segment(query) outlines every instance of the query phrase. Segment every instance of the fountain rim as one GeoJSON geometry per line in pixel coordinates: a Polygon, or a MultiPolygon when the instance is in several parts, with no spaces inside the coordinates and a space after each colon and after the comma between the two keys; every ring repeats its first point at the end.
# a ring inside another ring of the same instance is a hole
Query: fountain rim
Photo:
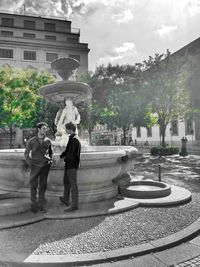
{"type": "Polygon", "coordinates": [[[60,81],[50,84],[45,85],[39,88],[39,95],[52,102],[58,104],[64,102],[65,99],[70,98],[72,99],[75,104],[79,103],[86,100],[90,98],[92,94],[92,88],[86,83],[75,81],[68,80],[66,81],[60,81]],[[56,100],[54,96],[58,94],[62,94],[62,100],[56,100]],[[71,93],[72,95],[69,94],[71,93]]]}
{"type": "MultiPolygon", "coordinates": [[[[102,150],[100,151],[82,151],[81,154],[81,159],[84,160],[93,160],[113,158],[119,158],[119,159],[124,156],[127,156],[131,158],[133,155],[137,154],[137,149],[133,147],[128,147],[124,146],[116,147],[115,151],[113,148],[116,146],[99,146],[102,150]],[[102,149],[105,147],[108,148],[108,147],[111,149],[106,151],[102,149]]],[[[17,149],[1,149],[0,152],[0,156],[3,157],[10,157],[14,158],[19,157],[19,159],[20,159],[24,158],[24,154],[25,148],[19,148],[17,149]]],[[[53,153],[53,156],[59,155],[60,153],[61,152],[57,152],[53,153]]],[[[94,146],[90,146],[93,147],[94,149],[94,146]]],[[[64,147],[63,150],[65,149],[64,147]]]]}
{"type": "Polygon", "coordinates": [[[171,194],[171,187],[169,184],[162,182],[151,180],[142,180],[140,181],[132,181],[127,184],[129,185],[124,186],[120,186],[120,191],[123,196],[128,197],[141,199],[141,198],[145,199],[160,198],[165,197],[171,194]],[[134,190],[134,186],[138,186],[136,185],[153,186],[158,188],[156,189],[150,190],[152,189],[147,190],[137,189],[136,187],[134,190]]]}

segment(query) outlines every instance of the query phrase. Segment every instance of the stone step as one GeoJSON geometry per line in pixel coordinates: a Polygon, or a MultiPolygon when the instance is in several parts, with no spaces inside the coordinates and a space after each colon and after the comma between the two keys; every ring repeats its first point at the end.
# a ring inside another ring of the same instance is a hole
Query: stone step
{"type": "Polygon", "coordinates": [[[5,199],[6,199],[12,196],[12,194],[10,192],[2,190],[0,190],[0,200],[5,199]]]}
{"type": "Polygon", "coordinates": [[[26,211],[30,210],[30,200],[27,198],[11,198],[9,199],[1,199],[0,202],[0,214],[1,216],[10,215],[26,212],[26,211]]]}

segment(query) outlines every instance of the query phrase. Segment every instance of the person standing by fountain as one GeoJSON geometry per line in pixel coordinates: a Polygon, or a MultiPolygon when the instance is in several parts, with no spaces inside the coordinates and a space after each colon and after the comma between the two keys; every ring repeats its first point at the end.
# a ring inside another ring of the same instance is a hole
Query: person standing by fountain
{"type": "Polygon", "coordinates": [[[30,185],[31,211],[35,213],[39,210],[45,212],[45,193],[47,186],[47,180],[50,167],[52,160],[52,156],[53,154],[51,146],[51,141],[46,135],[48,129],[48,125],[44,122],[37,123],[37,135],[33,137],[28,141],[24,154],[25,159],[31,169],[30,174],[30,185]],[[39,185],[38,200],[37,195],[38,183],[39,185]]]}
{"type": "Polygon", "coordinates": [[[71,201],[71,207],[65,210],[66,211],[71,211],[78,210],[78,196],[77,175],[77,169],[79,168],[80,158],[81,146],[80,142],[77,137],[76,130],[76,126],[72,122],[65,124],[66,131],[68,135],[69,133],[69,140],[66,147],[65,151],[60,155],[60,158],[64,158],[65,164],[64,176],[63,180],[64,188],[63,197],[60,197],[61,202],[65,204],[67,206],[69,206],[69,202],[70,192],[71,194],[72,203],[71,201]]]}

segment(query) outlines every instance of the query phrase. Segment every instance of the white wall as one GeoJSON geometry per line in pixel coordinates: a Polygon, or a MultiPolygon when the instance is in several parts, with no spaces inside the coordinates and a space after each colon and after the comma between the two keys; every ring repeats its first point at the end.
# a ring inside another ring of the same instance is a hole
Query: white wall
{"type": "MultiPolygon", "coordinates": [[[[195,136],[190,135],[186,135],[185,130],[185,122],[181,120],[179,120],[178,123],[178,135],[171,135],[170,132],[171,124],[170,124],[167,126],[165,139],[168,144],[176,142],[178,142],[180,141],[182,137],[187,137],[188,141],[192,141],[195,140],[195,136]]],[[[152,137],[147,137],[147,130],[145,127],[141,127],[141,137],[137,137],[137,133],[136,128],[133,128],[132,131],[132,139],[135,140],[135,139],[139,142],[143,143],[146,141],[152,143],[156,142],[154,143],[160,142],[159,130],[159,126],[157,125],[156,125],[152,127],[152,137]]],[[[194,123],[193,125],[193,129],[195,127],[194,123]]]]}

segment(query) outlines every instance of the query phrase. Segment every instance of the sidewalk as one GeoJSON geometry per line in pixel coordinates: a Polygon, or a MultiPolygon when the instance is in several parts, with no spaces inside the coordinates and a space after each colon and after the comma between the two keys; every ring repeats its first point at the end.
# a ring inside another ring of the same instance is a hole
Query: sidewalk
{"type": "MultiPolygon", "coordinates": [[[[152,267],[173,266],[200,266],[200,237],[192,238],[198,234],[200,230],[200,218],[199,218],[193,222],[193,223],[181,230],[168,236],[137,245],[101,252],[79,254],[57,255],[39,255],[33,254],[24,256],[23,260],[2,261],[0,259],[0,266],[10,267],[19,266],[100,266],[105,267],[119,266],[117,267],[125,266],[152,267]],[[184,264],[197,264],[195,265],[179,265],[183,262],[187,262],[184,264]]],[[[129,210],[138,207],[138,204],[131,200],[124,199],[122,200],[118,199],[113,202],[113,200],[105,201],[97,205],[93,204],[84,205],[84,217],[82,212],[77,211],[70,215],[55,213],[55,210],[47,215],[39,213],[35,217],[35,221],[40,221],[45,220],[45,224],[48,225],[48,219],[56,219],[56,215],[60,219],[68,217],[68,219],[73,218],[80,219],[89,216],[94,216],[118,212],[129,212],[129,210]]],[[[25,214],[13,216],[13,220],[9,220],[10,224],[9,227],[15,227],[21,223],[26,225],[34,222],[34,215],[31,219],[29,213],[25,213],[25,214]]],[[[7,218],[5,216],[4,223],[1,219],[0,226],[1,230],[5,227],[7,218]]]]}

